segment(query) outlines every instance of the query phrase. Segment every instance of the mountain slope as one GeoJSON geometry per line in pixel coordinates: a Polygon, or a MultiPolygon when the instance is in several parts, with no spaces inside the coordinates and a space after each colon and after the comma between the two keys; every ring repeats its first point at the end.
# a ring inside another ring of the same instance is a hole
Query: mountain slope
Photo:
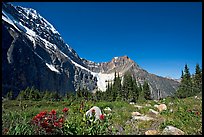
{"type": "Polygon", "coordinates": [[[2,6],[2,69],[2,84],[3,96],[7,92],[11,90],[15,91],[16,96],[20,90],[33,86],[41,90],[56,91],[64,95],[66,92],[75,91],[80,88],[86,87],[91,91],[95,91],[98,89],[102,91],[106,91],[106,80],[110,81],[114,79],[114,75],[115,71],[120,73],[121,79],[126,72],[130,72],[136,79],[139,83],[143,84],[144,80],[148,81],[150,85],[153,98],[164,97],[171,95],[175,92],[175,90],[178,86],[179,82],[169,79],[160,77],[149,73],[141,68],[132,60],[126,56],[113,58],[110,62],[102,63],[96,63],[80,58],[78,54],[67,44],[63,40],[58,31],[45,19],[33,9],[16,6],[7,3],[3,3],[2,6]],[[158,91],[160,91],[160,95],[158,97],[158,91]]]}

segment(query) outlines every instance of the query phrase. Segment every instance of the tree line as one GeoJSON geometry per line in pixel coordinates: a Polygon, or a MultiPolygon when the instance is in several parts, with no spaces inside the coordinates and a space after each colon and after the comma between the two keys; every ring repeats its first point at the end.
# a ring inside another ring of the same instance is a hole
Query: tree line
{"type": "Polygon", "coordinates": [[[151,99],[149,84],[145,80],[142,86],[141,84],[136,82],[136,80],[130,73],[126,73],[123,78],[123,80],[121,83],[121,78],[119,77],[119,73],[116,73],[115,71],[115,76],[113,82],[107,81],[108,82],[106,91],[104,92],[98,91],[97,90],[95,94],[96,100],[102,100],[111,102],[112,101],[119,101],[136,102],[151,99]]]}
{"type": "MultiPolygon", "coordinates": [[[[119,76],[119,74],[115,72],[115,76],[113,82],[108,81],[107,88],[105,92],[98,90],[94,93],[92,93],[85,88],[79,89],[75,92],[68,92],[64,95],[61,95],[57,92],[53,92],[47,91],[41,92],[33,87],[30,88],[28,87],[24,90],[21,91],[15,99],[18,100],[50,100],[54,101],[61,100],[71,100],[80,99],[82,98],[86,100],[101,101],[101,100],[110,102],[113,101],[124,101],[133,102],[142,101],[146,100],[151,99],[149,85],[145,80],[142,86],[141,84],[136,82],[135,78],[129,73],[124,74],[123,82],[121,82],[122,80],[119,76]]],[[[5,97],[5,98],[10,100],[14,99],[12,90],[11,92],[10,90],[5,97]]]]}
{"type": "Polygon", "coordinates": [[[182,69],[181,80],[181,82],[177,91],[175,95],[176,97],[180,98],[184,98],[196,95],[200,93],[202,93],[202,70],[199,65],[200,64],[196,64],[195,71],[195,73],[191,75],[189,71],[189,69],[187,65],[188,64],[185,64],[184,68],[184,72],[182,69]]]}

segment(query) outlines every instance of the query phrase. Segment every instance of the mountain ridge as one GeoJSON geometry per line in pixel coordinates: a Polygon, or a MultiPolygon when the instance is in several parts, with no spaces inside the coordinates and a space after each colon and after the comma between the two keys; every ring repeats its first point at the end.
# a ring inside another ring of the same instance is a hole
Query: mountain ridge
{"type": "Polygon", "coordinates": [[[154,75],[139,67],[139,66],[136,62],[132,60],[126,55],[119,57],[113,57],[111,61],[107,62],[97,63],[79,57],[75,50],[65,43],[58,31],[35,10],[30,8],[25,8],[18,6],[14,6],[11,4],[2,3],[2,31],[4,34],[2,45],[3,52],[2,57],[3,67],[2,71],[3,75],[3,89],[6,91],[16,89],[17,87],[18,91],[33,85],[40,90],[46,90],[57,91],[62,94],[64,94],[69,91],[75,91],[81,88],[86,87],[93,92],[97,90],[106,91],[106,80],[114,80],[114,73],[118,72],[122,78],[126,72],[130,72],[132,76],[136,78],[137,82],[143,84],[146,79],[149,82],[151,91],[152,98],[162,98],[173,94],[178,86],[177,82],[154,75]],[[158,96],[158,90],[161,90],[162,95],[158,96]],[[168,84],[168,88],[164,86],[168,84]],[[16,72],[17,69],[20,72],[16,72]]]}

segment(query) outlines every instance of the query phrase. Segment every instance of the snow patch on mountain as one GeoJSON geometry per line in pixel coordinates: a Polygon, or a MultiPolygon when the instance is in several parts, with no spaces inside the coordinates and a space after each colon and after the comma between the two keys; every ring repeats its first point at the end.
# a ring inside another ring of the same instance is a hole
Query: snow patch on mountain
{"type": "Polygon", "coordinates": [[[106,82],[111,81],[114,79],[114,73],[107,74],[103,73],[96,73],[92,72],[92,75],[96,77],[97,79],[97,83],[98,89],[102,91],[106,91],[107,87],[106,87],[108,83],[106,82]]]}
{"type": "Polygon", "coordinates": [[[52,71],[56,72],[60,74],[60,73],[53,65],[46,63],[46,66],[52,71]]]}
{"type": "Polygon", "coordinates": [[[9,14],[3,10],[2,11],[2,19],[11,25],[19,31],[21,31],[17,28],[19,27],[16,27],[15,23],[13,21],[13,17],[9,14]]]}

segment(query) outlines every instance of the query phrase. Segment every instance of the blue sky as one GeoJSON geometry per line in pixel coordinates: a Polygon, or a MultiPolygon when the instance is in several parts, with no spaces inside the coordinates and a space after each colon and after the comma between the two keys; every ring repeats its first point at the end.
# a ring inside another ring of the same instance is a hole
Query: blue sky
{"type": "Polygon", "coordinates": [[[180,78],[182,68],[183,70],[185,64],[188,64],[191,73],[194,73],[196,62],[202,67],[202,2],[120,2],[14,2],[12,4],[35,9],[42,16],[52,24],[61,35],[65,42],[71,46],[76,51],[80,57],[96,62],[109,62],[113,57],[127,55],[141,67],[151,73],[161,76],[169,76],[175,78],[180,78]]]}

